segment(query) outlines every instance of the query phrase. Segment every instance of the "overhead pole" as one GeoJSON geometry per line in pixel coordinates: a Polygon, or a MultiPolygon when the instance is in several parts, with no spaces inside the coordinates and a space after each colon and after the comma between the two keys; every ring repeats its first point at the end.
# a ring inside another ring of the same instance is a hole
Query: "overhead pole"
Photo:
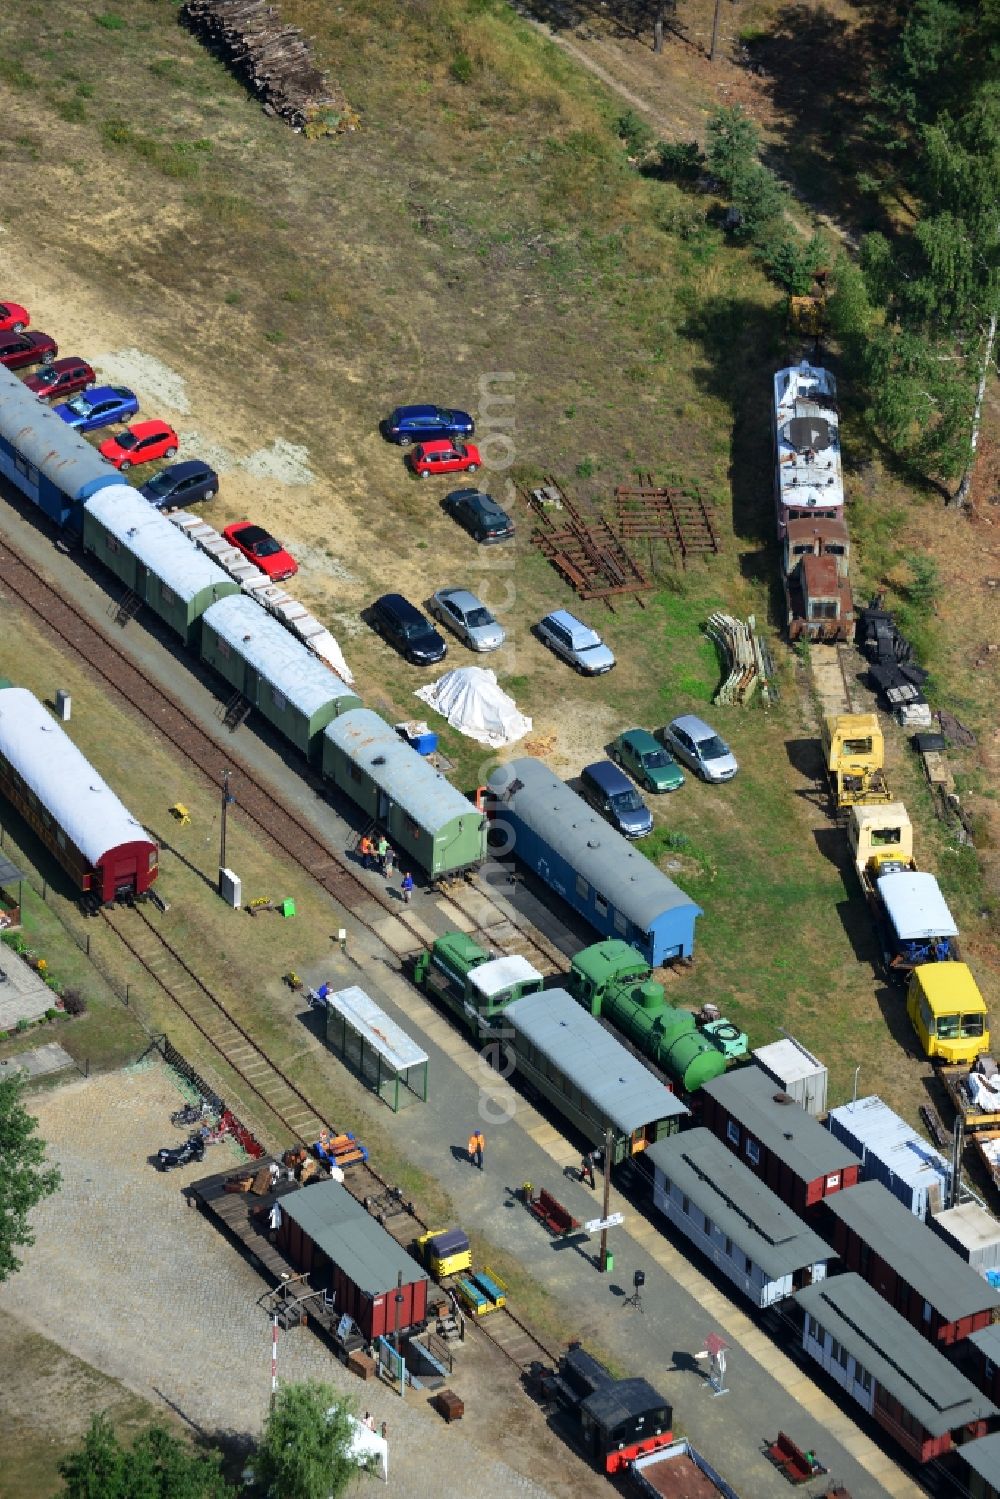
{"type": "Polygon", "coordinates": [[[711,42],[709,58],[710,62],[714,62],[716,60],[720,19],[721,0],[715,0],[711,42]]]}
{"type": "Polygon", "coordinates": [[[227,831],[227,817],[228,807],[235,799],[230,792],[230,779],[233,773],[227,768],[222,771],[222,791],[220,841],[219,868],[219,887],[221,892],[222,887],[223,871],[227,868],[226,857],[227,831]]]}
{"type": "MultiPolygon", "coordinates": [[[[609,1217],[611,1177],[612,1130],[609,1126],[605,1131],[604,1156],[604,1184],[602,1217],[605,1221],[609,1217]]],[[[606,1226],[601,1230],[601,1236],[599,1256],[599,1268],[602,1273],[607,1270],[607,1240],[608,1230],[606,1226]]]]}

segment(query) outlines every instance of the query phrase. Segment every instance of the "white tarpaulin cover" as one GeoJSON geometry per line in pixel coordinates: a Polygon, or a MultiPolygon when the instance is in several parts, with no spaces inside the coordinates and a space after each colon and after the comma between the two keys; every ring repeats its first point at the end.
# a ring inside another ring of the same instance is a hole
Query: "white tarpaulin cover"
{"type": "Polygon", "coordinates": [[[494,671],[479,667],[464,667],[450,670],[434,683],[417,690],[415,695],[447,719],[450,725],[478,742],[496,747],[515,743],[532,729],[532,721],[519,712],[514,701],[500,689],[494,671]]]}
{"type": "Polygon", "coordinates": [[[348,1416],[353,1434],[348,1454],[359,1467],[377,1467],[384,1481],[388,1482],[388,1441],[368,1428],[363,1421],[353,1416],[348,1416]]]}

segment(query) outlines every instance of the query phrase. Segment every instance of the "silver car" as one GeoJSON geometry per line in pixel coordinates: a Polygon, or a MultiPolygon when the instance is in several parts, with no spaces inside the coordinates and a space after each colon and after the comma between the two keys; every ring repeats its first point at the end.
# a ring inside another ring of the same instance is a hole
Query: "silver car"
{"type": "Polygon", "coordinates": [[[459,638],[471,649],[478,652],[487,652],[499,648],[505,641],[505,631],[478,597],[467,590],[450,588],[437,591],[430,601],[430,612],[436,619],[450,627],[459,638]]]}
{"type": "Polygon", "coordinates": [[[588,675],[604,674],[615,666],[615,657],[598,634],[566,610],[557,610],[543,618],[536,628],[540,639],[578,671],[588,675]]]}
{"type": "Polygon", "coordinates": [[[711,727],[695,715],[684,715],[675,719],[661,731],[659,736],[677,757],[704,780],[717,783],[731,780],[738,771],[738,764],[729,747],[711,727]]]}

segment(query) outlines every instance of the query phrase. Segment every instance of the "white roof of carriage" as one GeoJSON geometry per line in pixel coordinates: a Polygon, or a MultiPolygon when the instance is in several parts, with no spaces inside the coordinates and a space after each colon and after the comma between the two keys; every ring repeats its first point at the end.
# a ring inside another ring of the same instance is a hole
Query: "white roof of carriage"
{"type": "Polygon", "coordinates": [[[844,501],[836,389],[835,379],[827,370],[804,361],[800,365],[781,369],[774,375],[774,418],[776,438],[776,476],[779,503],[795,509],[839,512],[844,501]]]}
{"type": "Polygon", "coordinates": [[[229,645],[233,652],[247,662],[306,718],[310,718],[331,702],[347,699],[353,707],[361,703],[356,694],[300,640],[247,594],[233,594],[211,605],[203,616],[204,623],[229,645]]]}
{"type": "Polygon", "coordinates": [[[224,593],[236,593],[238,585],[188,537],[130,487],[114,487],[100,491],[86,503],[86,512],[182,601],[190,602],[207,589],[222,588],[224,593]]]}

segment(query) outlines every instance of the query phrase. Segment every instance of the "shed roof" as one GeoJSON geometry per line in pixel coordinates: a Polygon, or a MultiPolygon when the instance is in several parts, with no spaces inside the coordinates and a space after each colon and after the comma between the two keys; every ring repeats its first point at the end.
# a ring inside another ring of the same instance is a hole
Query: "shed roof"
{"type": "Polygon", "coordinates": [[[20,776],[72,842],[94,866],[110,848],[139,841],[153,841],[39,701],[26,689],[14,687],[0,691],[0,753],[20,776]]]}
{"type": "Polygon", "coordinates": [[[928,1341],[857,1275],[853,1273],[828,1278],[796,1293],[796,1301],[819,1322],[930,1435],[939,1436],[975,1420],[997,1414],[997,1408],[928,1341]]]}
{"type": "Polygon", "coordinates": [[[811,1230],[707,1128],[694,1128],[657,1142],[647,1149],[647,1158],[673,1183],[773,1281],[803,1268],[834,1258],[834,1252],[821,1237],[811,1230]]]}
{"type": "Polygon", "coordinates": [[[558,988],[521,998],[507,1007],[504,1014],[518,1037],[523,1036],[549,1060],[626,1135],[653,1121],[689,1114],[688,1108],[618,1041],[564,989],[558,988]]]}
{"type": "Polygon", "coordinates": [[[530,757],[519,757],[497,768],[490,778],[491,794],[513,808],[514,815],[541,837],[640,931],[647,932],[659,917],[671,910],[685,909],[697,916],[703,914],[697,904],[671,881],[543,763],[530,757]]]}
{"type": "Polygon", "coordinates": [[[969,1335],[968,1340],[987,1359],[996,1367],[1000,1368],[1000,1324],[994,1323],[969,1335]]]}
{"type": "Polygon", "coordinates": [[[865,1162],[869,1154],[890,1168],[894,1175],[915,1187],[938,1179],[945,1191],[951,1176],[950,1165],[943,1155],[920,1136],[909,1124],[893,1111],[878,1096],[870,1096],[830,1110],[826,1126],[836,1131],[860,1151],[865,1162]]]}
{"type": "Polygon", "coordinates": [[[344,714],[325,729],[327,738],[368,774],[384,793],[424,828],[435,834],[457,817],[477,812],[472,803],[374,711],[360,707],[344,714]]]}
{"type": "Polygon", "coordinates": [[[128,488],[127,480],[114,469],[85,438],[65,422],[10,371],[0,365],[0,431],[43,475],[67,494],[75,498],[106,482],[118,488],[128,488]]]}
{"type": "Polygon", "coordinates": [[[479,965],[470,971],[468,977],[470,985],[486,1000],[514,985],[542,977],[529,961],[520,954],[512,954],[493,959],[479,965]]]}
{"type": "Polygon", "coordinates": [[[298,639],[251,598],[241,594],[234,594],[213,604],[204,612],[204,622],[309,720],[326,705],[346,699],[358,704],[357,695],[298,639]]]}
{"type": "Polygon", "coordinates": [[[107,489],[96,494],[87,505],[88,514],[109,533],[123,543],[130,553],[183,601],[189,603],[205,590],[214,587],[228,593],[238,592],[238,585],[189,538],[131,488],[126,486],[107,489]]]}
{"type": "Polygon", "coordinates": [[[784,1162],[799,1179],[808,1182],[821,1176],[861,1164],[857,1157],[776,1086],[773,1080],[757,1065],[736,1069],[704,1085],[702,1089],[745,1126],[771,1154],[784,1162]]]}
{"type": "Polygon", "coordinates": [[[966,1462],[971,1470],[983,1478],[990,1487],[1000,1491],[1000,1432],[996,1432],[962,1445],[960,1451],[962,1459],[966,1462]]]}
{"type": "Polygon", "coordinates": [[[935,1214],[934,1225],[972,1253],[984,1250],[1000,1242],[1000,1224],[994,1216],[975,1202],[969,1201],[935,1214]]]}
{"type": "Polygon", "coordinates": [[[327,995],[327,1008],[343,1016],[353,1030],[363,1037],[397,1073],[427,1062],[428,1057],[402,1028],[357,985],[327,995]]]}
{"type": "Polygon", "coordinates": [[[868,1181],[826,1198],[826,1208],[891,1267],[898,1276],[950,1322],[966,1316],[1000,1307],[1000,1293],[878,1182],[868,1181]]]}
{"type": "Polygon", "coordinates": [[[429,1280],[428,1275],[416,1262],[339,1183],[330,1181],[306,1186],[281,1198],[282,1212],[296,1223],[309,1238],[361,1291],[376,1296],[396,1287],[398,1275],[402,1272],[404,1285],[429,1280]]]}
{"type": "Polygon", "coordinates": [[[771,1072],[788,1084],[813,1078],[826,1072],[826,1067],[797,1041],[789,1037],[754,1049],[753,1056],[765,1070],[771,1072]]]}
{"type": "Polygon", "coordinates": [[[958,929],[935,878],[931,873],[915,871],[888,872],[877,879],[877,887],[889,918],[900,940],[907,941],[938,937],[954,937],[958,935],[958,929]]]}

